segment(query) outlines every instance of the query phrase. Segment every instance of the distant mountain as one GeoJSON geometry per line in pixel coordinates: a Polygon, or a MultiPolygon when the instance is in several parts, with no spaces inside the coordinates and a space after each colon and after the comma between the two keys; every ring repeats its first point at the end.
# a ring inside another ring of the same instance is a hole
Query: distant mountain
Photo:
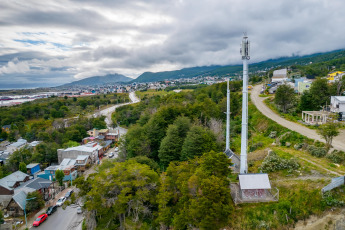
{"type": "MultiPolygon", "coordinates": [[[[142,74],[137,78],[132,81],[135,82],[146,82],[161,81],[169,79],[189,78],[193,77],[208,76],[221,76],[238,74],[242,74],[242,64],[240,65],[218,66],[207,66],[199,67],[185,68],[180,70],[160,72],[153,73],[151,72],[146,72],[142,74]]],[[[268,70],[273,68],[290,66],[293,65],[307,65],[311,63],[318,63],[331,60],[333,59],[345,57],[345,50],[337,50],[333,51],[324,53],[318,53],[310,55],[301,56],[283,57],[275,59],[269,59],[269,60],[257,63],[250,63],[250,72],[254,72],[262,70],[268,70]]]]}
{"type": "Polygon", "coordinates": [[[59,87],[81,86],[96,85],[100,85],[116,83],[123,82],[128,82],[132,80],[134,80],[133,79],[120,74],[107,74],[109,75],[101,76],[97,76],[91,77],[76,81],[60,86],[59,87]]]}
{"type": "Polygon", "coordinates": [[[158,72],[154,73],[150,72],[146,72],[142,74],[137,78],[132,81],[139,82],[150,82],[159,81],[167,79],[168,79],[190,78],[203,75],[208,73],[213,70],[220,68],[222,66],[205,66],[203,67],[199,67],[185,68],[180,70],[170,71],[158,72]]]}

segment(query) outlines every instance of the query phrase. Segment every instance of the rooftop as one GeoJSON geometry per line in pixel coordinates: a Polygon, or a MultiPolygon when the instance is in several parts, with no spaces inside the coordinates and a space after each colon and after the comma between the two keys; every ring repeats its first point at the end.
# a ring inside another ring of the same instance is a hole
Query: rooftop
{"type": "Polygon", "coordinates": [[[27,165],[26,168],[29,169],[30,169],[40,164],[38,163],[31,163],[27,165]]]}
{"type": "Polygon", "coordinates": [[[339,101],[344,102],[345,102],[345,96],[331,96],[333,97],[339,101]]]}
{"type": "Polygon", "coordinates": [[[260,174],[240,174],[239,177],[239,182],[241,190],[246,189],[271,189],[270,180],[269,182],[268,174],[264,173],[260,174]]]}
{"type": "Polygon", "coordinates": [[[9,190],[13,190],[13,185],[18,181],[22,181],[27,177],[30,175],[24,173],[20,171],[17,171],[1,179],[0,180],[0,186],[1,186],[9,190]]]}

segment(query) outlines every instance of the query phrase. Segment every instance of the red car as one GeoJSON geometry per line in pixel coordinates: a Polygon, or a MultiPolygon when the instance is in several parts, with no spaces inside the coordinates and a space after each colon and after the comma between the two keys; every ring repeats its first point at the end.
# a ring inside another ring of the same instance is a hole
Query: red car
{"type": "Polygon", "coordinates": [[[38,226],[47,219],[48,215],[47,214],[43,214],[39,216],[38,217],[33,223],[33,226],[36,227],[38,226]]]}

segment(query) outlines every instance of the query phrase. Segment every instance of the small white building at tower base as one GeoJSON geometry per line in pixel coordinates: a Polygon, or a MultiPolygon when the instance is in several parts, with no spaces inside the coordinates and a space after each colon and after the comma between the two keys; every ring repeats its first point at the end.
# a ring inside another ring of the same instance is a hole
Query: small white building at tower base
{"type": "Polygon", "coordinates": [[[269,202],[279,201],[279,190],[276,188],[272,188],[269,179],[268,174],[264,173],[259,173],[257,174],[239,174],[239,183],[231,183],[231,193],[233,200],[235,204],[244,203],[269,202]]]}

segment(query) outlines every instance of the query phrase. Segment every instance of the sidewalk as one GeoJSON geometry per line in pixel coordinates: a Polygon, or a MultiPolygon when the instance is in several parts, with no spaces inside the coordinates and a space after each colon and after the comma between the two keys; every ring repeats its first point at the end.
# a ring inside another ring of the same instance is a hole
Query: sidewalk
{"type": "MultiPolygon", "coordinates": [[[[54,199],[49,201],[50,202],[46,202],[46,206],[44,207],[34,215],[29,218],[27,214],[27,224],[28,228],[32,227],[34,221],[39,215],[44,214],[49,206],[55,205],[58,199],[62,197],[64,197],[68,190],[73,189],[75,189],[75,187],[73,186],[71,187],[66,188],[56,195],[54,199]]],[[[24,225],[19,228],[19,230],[25,230],[26,226],[25,223],[25,219],[24,221],[24,225]]]]}

